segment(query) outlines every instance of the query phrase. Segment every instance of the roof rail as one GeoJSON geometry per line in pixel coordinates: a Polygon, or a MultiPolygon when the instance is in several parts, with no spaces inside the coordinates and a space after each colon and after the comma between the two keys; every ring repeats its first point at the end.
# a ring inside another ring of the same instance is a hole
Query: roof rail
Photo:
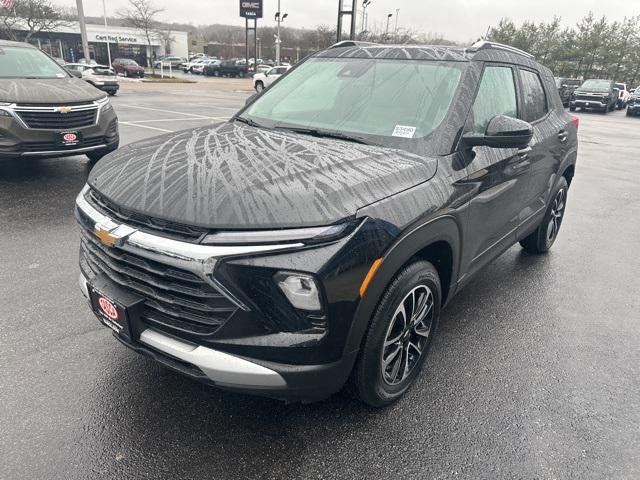
{"type": "Polygon", "coordinates": [[[513,53],[521,55],[532,59],[536,57],[530,53],[520,49],[507,45],[495,42],[485,40],[481,40],[473,44],[471,48],[477,51],[488,49],[495,49],[504,50],[513,53]]]}
{"type": "Polygon", "coordinates": [[[349,47],[364,46],[368,46],[377,45],[376,43],[372,42],[359,41],[349,40],[344,40],[339,42],[338,42],[329,47],[329,49],[338,48],[349,47]]]}

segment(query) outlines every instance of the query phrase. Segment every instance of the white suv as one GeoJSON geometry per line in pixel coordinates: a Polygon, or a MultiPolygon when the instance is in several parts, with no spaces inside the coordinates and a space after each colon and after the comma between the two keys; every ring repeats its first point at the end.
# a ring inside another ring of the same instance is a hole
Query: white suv
{"type": "Polygon", "coordinates": [[[260,92],[266,88],[291,68],[291,66],[276,66],[263,73],[258,73],[253,76],[253,85],[256,91],[260,92]]]}

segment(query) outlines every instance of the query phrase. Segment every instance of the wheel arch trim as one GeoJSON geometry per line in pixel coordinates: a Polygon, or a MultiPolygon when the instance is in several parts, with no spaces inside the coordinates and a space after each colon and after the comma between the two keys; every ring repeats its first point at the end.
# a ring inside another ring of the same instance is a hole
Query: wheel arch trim
{"type": "Polygon", "coordinates": [[[370,282],[356,310],[353,321],[345,347],[345,352],[351,352],[359,349],[364,335],[381,297],[390,282],[401,268],[412,258],[422,250],[438,242],[444,242],[448,244],[452,253],[451,279],[448,286],[449,298],[453,296],[459,273],[461,245],[461,230],[458,219],[452,215],[443,215],[426,221],[398,238],[385,253],[379,267],[370,282]]]}

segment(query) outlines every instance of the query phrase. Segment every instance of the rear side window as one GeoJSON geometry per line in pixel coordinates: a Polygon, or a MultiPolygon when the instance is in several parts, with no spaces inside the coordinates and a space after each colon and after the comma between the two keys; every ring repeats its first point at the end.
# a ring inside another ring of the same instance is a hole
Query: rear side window
{"type": "Polygon", "coordinates": [[[533,122],[540,119],[545,116],[548,111],[546,96],[539,75],[533,72],[526,70],[520,70],[522,85],[523,102],[522,115],[522,119],[528,122],[533,122]]]}
{"type": "Polygon", "coordinates": [[[480,85],[473,108],[473,131],[479,133],[484,133],[489,122],[492,118],[498,115],[503,115],[513,117],[517,117],[517,105],[515,84],[512,69],[509,67],[487,66],[484,70],[480,85]]]}

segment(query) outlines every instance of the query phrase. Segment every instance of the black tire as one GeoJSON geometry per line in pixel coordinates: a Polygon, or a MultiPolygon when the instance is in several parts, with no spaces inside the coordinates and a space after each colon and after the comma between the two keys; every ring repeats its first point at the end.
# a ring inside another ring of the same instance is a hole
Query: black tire
{"type": "Polygon", "coordinates": [[[576,107],[574,106],[569,106],[569,110],[572,112],[575,112],[576,111],[576,107]]]}
{"type": "Polygon", "coordinates": [[[128,78],[130,77],[130,74],[128,70],[125,70],[125,77],[128,78]]]}
{"type": "Polygon", "coordinates": [[[632,116],[629,110],[627,108],[626,115],[627,116],[632,116]]]}
{"type": "Polygon", "coordinates": [[[360,352],[350,379],[350,387],[360,400],[370,406],[378,408],[387,406],[398,400],[411,386],[419,374],[429,351],[439,318],[441,299],[441,287],[438,274],[434,266],[427,261],[419,260],[403,268],[389,284],[378,305],[362,344],[360,352]],[[423,321],[407,328],[406,317],[410,316],[408,312],[413,298],[413,304],[421,305],[420,298],[424,298],[432,302],[430,307],[425,304],[426,316],[423,321]],[[397,310],[403,307],[405,323],[399,321],[402,317],[397,310]],[[385,353],[389,362],[386,366],[383,362],[385,353]],[[419,325],[423,332],[418,335],[417,330],[419,325]],[[421,351],[416,357],[419,346],[421,351]],[[396,377],[401,373],[402,378],[396,377]],[[392,343],[386,345],[390,339],[392,343]],[[425,329],[428,322],[429,328],[425,329]],[[420,291],[424,296],[420,297],[420,291]]]}
{"type": "Polygon", "coordinates": [[[542,254],[548,252],[558,236],[565,213],[568,194],[568,184],[565,178],[561,177],[553,192],[551,199],[542,221],[535,231],[520,241],[520,244],[527,253],[534,254],[542,254]],[[562,205],[556,203],[561,201],[562,205]],[[551,223],[555,218],[555,222],[551,223]],[[558,198],[562,195],[561,199],[558,198]]]}
{"type": "Polygon", "coordinates": [[[259,93],[263,91],[265,87],[262,81],[257,81],[255,85],[255,91],[259,93]]]}
{"type": "Polygon", "coordinates": [[[108,94],[110,96],[115,96],[117,92],[113,91],[109,91],[108,94]]]}
{"type": "Polygon", "coordinates": [[[102,149],[91,151],[86,153],[86,155],[92,163],[96,162],[108,154],[116,150],[119,146],[119,142],[114,145],[102,149]]]}

